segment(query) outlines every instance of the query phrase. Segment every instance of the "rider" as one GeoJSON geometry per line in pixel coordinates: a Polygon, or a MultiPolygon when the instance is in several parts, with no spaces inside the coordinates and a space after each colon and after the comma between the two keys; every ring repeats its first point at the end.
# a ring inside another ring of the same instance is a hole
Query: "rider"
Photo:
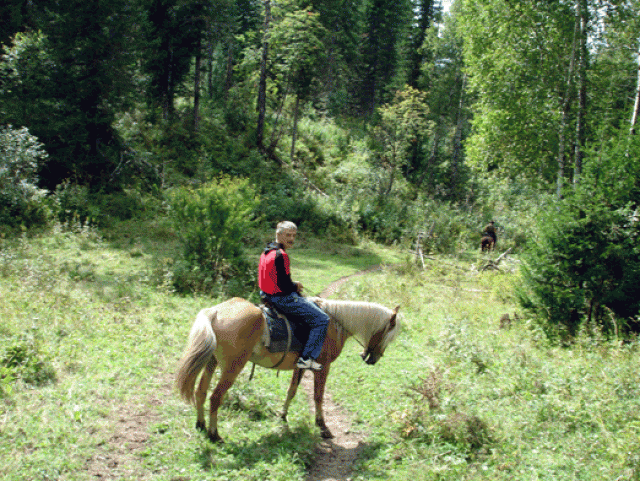
{"type": "Polygon", "coordinates": [[[485,226],[482,236],[487,236],[492,238],[493,240],[494,246],[497,242],[496,230],[494,224],[494,220],[491,220],[488,225],[485,226]]]}
{"type": "Polygon", "coordinates": [[[293,222],[285,221],[278,224],[276,230],[276,239],[274,243],[269,243],[260,258],[258,280],[262,298],[272,304],[279,311],[286,315],[291,315],[307,324],[311,330],[307,341],[297,362],[296,367],[302,369],[320,370],[323,366],[316,361],[321,353],[329,322],[329,316],[315,304],[300,295],[303,288],[301,282],[292,282],[290,274],[290,262],[286,249],[293,248],[297,231],[297,227],[293,222]]]}

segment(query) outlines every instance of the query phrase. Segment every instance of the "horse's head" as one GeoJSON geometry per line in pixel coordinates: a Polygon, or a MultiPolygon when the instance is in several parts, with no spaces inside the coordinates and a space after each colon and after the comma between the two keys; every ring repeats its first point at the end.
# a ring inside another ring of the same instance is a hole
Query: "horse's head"
{"type": "Polygon", "coordinates": [[[393,313],[388,322],[384,327],[373,335],[361,356],[364,361],[369,365],[374,365],[383,355],[390,341],[394,338],[398,331],[397,316],[400,306],[397,306],[393,311],[393,313]]]}

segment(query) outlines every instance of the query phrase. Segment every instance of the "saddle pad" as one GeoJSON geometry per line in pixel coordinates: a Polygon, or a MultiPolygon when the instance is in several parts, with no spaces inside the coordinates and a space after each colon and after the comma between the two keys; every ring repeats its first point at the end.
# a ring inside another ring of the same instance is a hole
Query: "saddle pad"
{"type": "MultiPolygon", "coordinates": [[[[287,345],[288,335],[284,317],[261,305],[269,329],[270,339],[270,343],[267,347],[270,353],[281,353],[287,351],[287,345]]],[[[309,335],[309,328],[305,325],[295,320],[289,319],[289,323],[291,330],[291,344],[288,351],[299,352],[302,350],[309,335]]]]}

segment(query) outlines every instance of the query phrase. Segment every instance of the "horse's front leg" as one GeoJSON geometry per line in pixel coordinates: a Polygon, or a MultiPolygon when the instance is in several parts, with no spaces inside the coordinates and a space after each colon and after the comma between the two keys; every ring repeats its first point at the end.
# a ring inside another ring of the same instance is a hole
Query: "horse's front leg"
{"type": "Polygon", "coordinates": [[[289,408],[292,401],[295,396],[303,375],[303,371],[298,368],[294,369],[290,385],[288,389],[287,396],[281,415],[281,419],[285,422],[287,422],[287,417],[289,408]]]}
{"type": "Polygon", "coordinates": [[[321,370],[314,373],[314,391],[315,413],[315,421],[321,432],[321,436],[326,439],[334,438],[333,435],[325,423],[323,412],[323,401],[325,392],[326,382],[329,372],[330,366],[327,362],[321,370]]]}

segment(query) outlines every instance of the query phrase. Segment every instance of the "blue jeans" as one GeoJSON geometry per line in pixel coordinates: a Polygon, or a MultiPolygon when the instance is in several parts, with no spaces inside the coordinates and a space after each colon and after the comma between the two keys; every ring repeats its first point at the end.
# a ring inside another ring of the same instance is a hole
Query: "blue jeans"
{"type": "Polygon", "coordinates": [[[265,293],[261,293],[264,299],[274,305],[277,310],[287,316],[293,316],[293,321],[299,320],[306,323],[310,328],[309,338],[301,354],[302,359],[312,359],[317,360],[321,353],[329,322],[329,316],[314,303],[294,292],[286,295],[269,295],[265,293]]]}

